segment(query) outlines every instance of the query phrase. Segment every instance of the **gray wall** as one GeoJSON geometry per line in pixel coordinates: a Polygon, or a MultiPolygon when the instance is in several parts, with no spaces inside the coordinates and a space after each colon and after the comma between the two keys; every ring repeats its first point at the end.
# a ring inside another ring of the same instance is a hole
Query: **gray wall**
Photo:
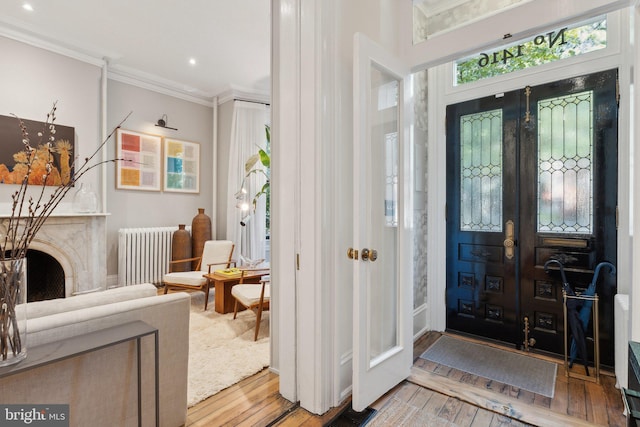
{"type": "MultiPolygon", "coordinates": [[[[56,124],[74,127],[76,155],[81,159],[87,157],[100,145],[100,124],[99,119],[101,67],[97,66],[25,44],[8,38],[0,37],[0,51],[3,57],[0,68],[0,115],[8,116],[14,114],[28,120],[45,121],[54,101],[58,101],[56,124]]],[[[8,213],[10,209],[11,194],[18,190],[18,185],[10,184],[0,184],[0,214],[8,213]]],[[[82,182],[89,184],[95,189],[100,187],[100,169],[98,168],[83,177],[82,182]]],[[[61,211],[72,211],[73,189],[56,210],[61,211]]],[[[36,129],[29,129],[32,139],[32,145],[37,145],[36,129]]],[[[7,141],[0,141],[0,149],[7,150],[7,141]]]]}
{"type": "MultiPolygon", "coordinates": [[[[107,272],[109,285],[117,285],[118,253],[118,232],[119,228],[162,226],[176,226],[181,223],[190,224],[198,208],[205,208],[205,213],[211,217],[215,235],[225,237],[226,215],[224,205],[217,209],[213,196],[213,173],[218,174],[218,200],[226,200],[226,190],[231,120],[233,101],[220,106],[220,124],[221,151],[218,155],[218,165],[213,165],[213,107],[204,102],[193,102],[110,79],[107,82],[106,108],[107,112],[107,132],[111,131],[128,113],[133,112],[122,127],[131,130],[200,143],[200,194],[122,190],[115,189],[115,165],[107,165],[106,182],[106,206],[100,206],[100,210],[107,213],[107,272]],[[169,126],[178,128],[177,132],[153,126],[163,114],[167,115],[169,126]],[[222,230],[216,230],[216,224],[221,224],[222,230]],[[216,217],[219,212],[222,216],[218,222],[216,217]]],[[[78,158],[83,159],[91,154],[102,141],[101,121],[102,109],[101,89],[102,65],[97,61],[93,64],[0,36],[0,51],[5,59],[0,68],[0,115],[9,115],[14,113],[26,119],[44,121],[54,101],[58,100],[57,123],[75,128],[75,145],[78,158]]],[[[19,188],[15,185],[0,184],[0,214],[10,213],[11,194],[19,188]]],[[[98,168],[83,177],[81,182],[89,184],[102,202],[102,169],[98,168]]],[[[72,211],[73,189],[56,211],[72,211]]],[[[112,158],[116,156],[115,137],[107,143],[106,158],[112,158]]]]}
{"type": "MultiPolygon", "coordinates": [[[[134,131],[170,137],[200,144],[200,194],[148,191],[124,190],[115,188],[115,170],[110,166],[107,176],[107,212],[111,213],[107,220],[107,273],[110,279],[110,284],[114,284],[112,275],[117,275],[117,260],[118,232],[119,228],[165,226],[176,226],[183,223],[190,225],[199,208],[205,208],[205,213],[211,217],[215,229],[216,219],[212,212],[213,201],[212,194],[213,170],[213,108],[144,89],[109,79],[107,94],[108,105],[107,112],[109,129],[114,128],[131,110],[133,112],[122,128],[134,131]],[[179,129],[176,131],[164,129],[154,125],[163,114],[167,115],[167,125],[179,129]]],[[[115,143],[112,139],[109,143],[109,152],[115,156],[116,150],[115,143]]]]}

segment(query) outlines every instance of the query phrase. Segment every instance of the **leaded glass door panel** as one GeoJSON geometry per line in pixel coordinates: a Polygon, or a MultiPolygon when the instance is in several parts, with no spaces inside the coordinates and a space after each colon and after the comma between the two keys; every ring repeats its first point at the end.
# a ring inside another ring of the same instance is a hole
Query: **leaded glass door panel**
{"type": "MultiPolygon", "coordinates": [[[[447,117],[448,134],[447,193],[448,206],[447,279],[447,325],[449,329],[559,354],[564,352],[563,339],[562,289],[559,275],[545,273],[543,267],[548,259],[558,259],[566,266],[570,283],[579,290],[589,285],[596,264],[604,260],[616,263],[617,131],[616,70],[523,89],[498,96],[448,106],[447,117]]],[[[597,289],[600,299],[601,360],[605,364],[613,364],[613,318],[612,309],[615,281],[609,277],[602,277],[597,289]]]]}

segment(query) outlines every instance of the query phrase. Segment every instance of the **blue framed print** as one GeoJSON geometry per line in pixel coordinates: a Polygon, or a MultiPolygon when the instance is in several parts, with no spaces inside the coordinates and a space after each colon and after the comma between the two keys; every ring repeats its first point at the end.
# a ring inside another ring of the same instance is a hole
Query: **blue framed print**
{"type": "Polygon", "coordinates": [[[200,151],[200,145],[194,142],[190,142],[169,138],[164,138],[164,191],[173,192],[199,193],[200,151]]]}

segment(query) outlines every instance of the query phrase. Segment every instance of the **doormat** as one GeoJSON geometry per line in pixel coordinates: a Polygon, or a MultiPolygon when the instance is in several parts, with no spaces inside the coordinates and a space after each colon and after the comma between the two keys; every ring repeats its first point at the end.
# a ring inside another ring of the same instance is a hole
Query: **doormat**
{"type": "Polygon", "coordinates": [[[355,412],[350,404],[339,415],[323,427],[341,427],[360,426],[364,426],[373,418],[377,411],[369,407],[365,408],[362,412],[355,412]]]}
{"type": "Polygon", "coordinates": [[[421,358],[469,373],[548,397],[553,398],[554,394],[557,364],[541,360],[527,355],[519,354],[443,335],[419,357],[421,358]]]}

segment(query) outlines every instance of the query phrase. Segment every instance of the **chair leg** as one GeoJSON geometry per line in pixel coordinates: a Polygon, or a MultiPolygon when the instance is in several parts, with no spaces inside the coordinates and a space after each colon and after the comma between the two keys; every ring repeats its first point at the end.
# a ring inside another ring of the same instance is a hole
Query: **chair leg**
{"type": "Polygon", "coordinates": [[[237,314],[238,310],[238,300],[236,299],[234,307],[234,315],[233,319],[236,319],[237,314]]]}
{"type": "Polygon", "coordinates": [[[164,294],[167,294],[169,286],[166,284],[164,286],[164,294]]]}
{"type": "Polygon", "coordinates": [[[260,305],[257,310],[256,314],[257,318],[256,323],[256,328],[255,332],[254,341],[257,341],[257,339],[259,332],[261,319],[262,311],[262,305],[260,305]]]}
{"type": "Polygon", "coordinates": [[[209,293],[209,283],[208,280],[204,288],[205,296],[204,311],[206,311],[207,310],[209,293]]]}

